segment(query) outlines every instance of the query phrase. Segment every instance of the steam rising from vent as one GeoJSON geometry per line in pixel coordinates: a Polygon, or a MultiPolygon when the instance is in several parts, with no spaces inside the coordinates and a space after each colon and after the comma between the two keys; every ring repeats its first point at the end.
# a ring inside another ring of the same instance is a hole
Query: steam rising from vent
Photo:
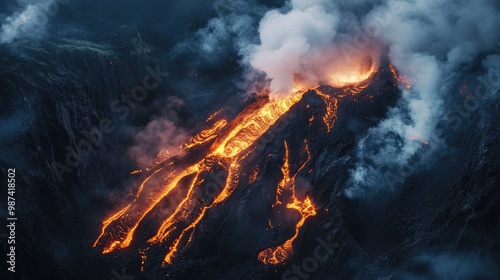
{"type": "Polygon", "coordinates": [[[151,164],[160,162],[167,158],[181,153],[181,148],[178,143],[186,142],[190,135],[179,125],[180,121],[178,115],[178,111],[183,104],[182,100],[173,97],[167,98],[167,103],[162,110],[162,116],[152,120],[141,130],[135,133],[135,145],[129,149],[128,153],[141,168],[147,167],[151,164]]]}
{"type": "MultiPolygon", "coordinates": [[[[450,110],[451,106],[443,103],[446,96],[453,94],[452,88],[456,80],[457,73],[463,65],[472,63],[480,54],[498,50],[500,40],[500,12],[496,1],[483,0],[476,2],[463,2],[463,5],[450,6],[446,1],[419,1],[415,3],[404,1],[387,1],[367,16],[365,21],[370,21],[376,12],[390,14],[392,19],[380,30],[379,39],[389,47],[389,56],[396,69],[407,79],[411,86],[400,85],[403,94],[396,107],[392,108],[385,119],[367,133],[365,138],[358,143],[357,166],[353,169],[350,187],[347,191],[348,196],[368,195],[374,192],[385,191],[394,187],[394,179],[386,175],[400,176],[398,169],[408,165],[411,158],[421,151],[422,142],[414,139],[423,139],[424,143],[433,143],[434,148],[438,146],[441,140],[434,130],[445,109],[450,110]]],[[[499,68],[498,64],[489,67],[499,68]]]]}
{"type": "Polygon", "coordinates": [[[290,10],[284,13],[279,10],[272,10],[266,13],[260,23],[259,31],[260,35],[260,44],[254,47],[249,60],[252,67],[265,73],[270,80],[270,88],[272,97],[280,97],[292,94],[297,91],[312,88],[318,85],[328,85],[339,87],[359,82],[368,78],[361,75],[369,73],[379,65],[379,55],[377,49],[367,49],[357,52],[355,56],[347,56],[334,43],[341,19],[341,12],[328,1],[319,0],[315,1],[295,0],[290,3],[290,10]]]}

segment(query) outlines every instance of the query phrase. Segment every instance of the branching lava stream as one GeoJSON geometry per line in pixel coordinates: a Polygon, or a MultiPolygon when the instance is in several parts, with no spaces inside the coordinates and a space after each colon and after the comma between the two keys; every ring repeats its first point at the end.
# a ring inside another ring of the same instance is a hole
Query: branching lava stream
{"type": "MultiPolygon", "coordinates": [[[[169,244],[164,260],[164,264],[171,264],[183,246],[187,245],[193,240],[196,228],[206,215],[208,210],[224,203],[238,186],[241,180],[242,160],[251,153],[250,147],[302,98],[307,90],[303,89],[288,97],[271,101],[256,109],[239,116],[231,122],[220,117],[217,112],[207,120],[208,127],[191,138],[189,142],[179,146],[186,151],[203,147],[199,153],[205,149],[205,156],[192,164],[177,163],[175,156],[160,163],[156,162],[150,175],[140,184],[135,199],[104,221],[101,233],[93,245],[102,247],[102,253],[108,253],[130,246],[133,241],[137,229],[146,216],[154,210],[164,198],[181,192],[180,185],[185,185],[185,194],[169,213],[153,236],[148,237],[147,243],[160,245],[169,244]],[[221,190],[210,200],[200,202],[197,195],[205,182],[206,173],[210,174],[216,167],[225,169],[227,176],[215,178],[221,190]],[[208,147],[203,145],[212,142],[208,147]]],[[[311,198],[307,196],[301,201],[295,194],[295,177],[309,162],[310,156],[307,141],[304,139],[304,148],[309,158],[292,177],[290,173],[288,143],[284,143],[286,151],[282,168],[283,178],[277,187],[276,202],[274,206],[283,203],[289,211],[297,211],[301,218],[297,223],[294,235],[279,246],[265,249],[259,253],[258,258],[262,263],[272,265],[287,261],[293,254],[293,244],[299,235],[299,232],[309,217],[316,215],[316,209],[311,198]]],[[[328,132],[333,128],[337,113],[338,100],[349,94],[357,94],[363,87],[360,83],[369,78],[376,69],[371,68],[367,73],[361,73],[358,81],[351,74],[348,81],[350,85],[345,87],[344,94],[333,96],[323,93],[318,89],[314,89],[315,93],[323,99],[326,107],[323,119],[328,132]]],[[[140,250],[143,264],[147,258],[147,250],[140,250]]]]}

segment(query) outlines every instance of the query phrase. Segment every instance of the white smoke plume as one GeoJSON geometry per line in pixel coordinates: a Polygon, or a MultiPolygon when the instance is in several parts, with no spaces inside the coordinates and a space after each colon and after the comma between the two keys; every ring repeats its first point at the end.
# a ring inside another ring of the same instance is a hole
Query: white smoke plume
{"type": "MultiPolygon", "coordinates": [[[[462,67],[469,65],[482,54],[498,51],[500,44],[500,8],[497,1],[482,0],[473,2],[465,1],[411,1],[391,0],[376,8],[392,15],[392,19],[381,31],[378,37],[389,49],[389,55],[393,64],[400,73],[408,78],[411,88],[401,87],[403,94],[397,106],[391,109],[387,117],[375,127],[369,131],[365,138],[358,144],[357,165],[352,172],[351,186],[347,191],[347,195],[353,197],[366,195],[392,187],[390,180],[382,170],[410,165],[410,158],[416,154],[422,146],[422,141],[429,141],[437,147],[440,140],[436,136],[436,125],[443,114],[445,97],[454,94],[451,89],[455,81],[455,77],[462,67]]],[[[485,66],[498,69],[500,64],[489,58],[490,65],[485,66]]],[[[370,13],[365,19],[370,20],[370,13]]]]}
{"type": "MultiPolygon", "coordinates": [[[[270,81],[271,97],[279,97],[291,94],[297,89],[310,88],[322,84],[340,86],[354,72],[371,64],[377,66],[383,49],[387,51],[391,62],[400,76],[404,76],[411,87],[400,86],[402,94],[397,104],[378,125],[368,131],[365,136],[357,145],[356,165],[351,172],[351,178],[346,193],[349,197],[359,196],[394,187],[387,183],[386,171],[409,165],[411,159],[421,151],[423,144],[429,142],[431,147],[439,147],[442,141],[436,133],[436,126],[444,113],[451,105],[444,103],[453,92],[457,74],[466,66],[471,66],[481,55],[497,52],[500,48],[500,7],[495,0],[464,1],[460,0],[421,0],[351,1],[347,3],[336,3],[324,0],[291,0],[285,7],[268,11],[259,22],[259,43],[245,49],[247,56],[246,62],[255,69],[264,73],[270,81]]],[[[485,58],[484,66],[490,69],[499,69],[498,60],[485,58]]]]}
{"type": "Polygon", "coordinates": [[[6,18],[5,22],[1,25],[0,38],[0,43],[9,44],[20,38],[38,38],[45,34],[49,18],[55,16],[59,11],[59,4],[65,4],[70,0],[20,0],[20,4],[24,5],[22,12],[18,12],[6,18]]]}
{"type": "Polygon", "coordinates": [[[291,10],[285,13],[275,9],[266,13],[260,24],[260,44],[255,50],[251,57],[250,62],[253,67],[266,73],[271,80],[270,88],[273,93],[284,94],[291,93],[297,75],[303,75],[302,79],[306,81],[308,85],[319,83],[318,71],[313,69],[315,60],[320,59],[329,48],[335,36],[340,15],[326,12],[326,1],[291,1],[291,10]]]}
{"type": "Polygon", "coordinates": [[[271,97],[278,97],[292,94],[297,90],[315,87],[322,84],[328,84],[334,86],[340,86],[352,79],[356,75],[378,65],[378,57],[374,52],[376,48],[366,48],[364,52],[355,57],[348,57],[343,54],[341,48],[334,44],[342,18],[340,9],[330,1],[320,0],[311,1],[301,0],[292,0],[284,10],[272,10],[266,13],[260,23],[259,31],[260,35],[260,44],[253,47],[249,55],[249,62],[252,67],[265,73],[270,82],[271,97]]]}
{"type": "Polygon", "coordinates": [[[255,30],[254,26],[258,23],[257,19],[263,12],[263,8],[253,1],[231,0],[221,0],[214,3],[214,7],[219,16],[210,20],[204,28],[200,29],[197,33],[199,39],[200,53],[205,57],[212,59],[216,59],[228,52],[228,48],[234,48],[241,54],[245,47],[250,44],[252,39],[255,35],[255,30]]]}

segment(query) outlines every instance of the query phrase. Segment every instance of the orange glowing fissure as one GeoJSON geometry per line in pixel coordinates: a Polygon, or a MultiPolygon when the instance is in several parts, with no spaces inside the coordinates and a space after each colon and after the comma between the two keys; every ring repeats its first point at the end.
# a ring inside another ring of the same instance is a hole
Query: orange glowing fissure
{"type": "MultiPolygon", "coordinates": [[[[210,209],[225,202],[231,195],[240,183],[242,161],[251,151],[246,151],[286,113],[301,100],[306,90],[302,90],[289,97],[269,102],[250,112],[244,111],[244,115],[238,117],[230,123],[223,119],[215,121],[219,117],[220,109],[206,120],[213,125],[191,138],[189,143],[180,145],[181,149],[188,150],[212,142],[206,149],[206,155],[193,163],[174,168],[174,158],[169,158],[170,162],[161,163],[155,162],[154,170],[139,186],[137,193],[132,202],[127,205],[104,221],[101,233],[93,245],[102,247],[102,253],[108,253],[130,246],[137,229],[146,216],[167,196],[185,192],[183,198],[171,209],[168,217],[164,220],[156,233],[146,241],[150,244],[157,244],[161,246],[166,243],[170,245],[164,259],[164,264],[172,264],[174,259],[193,239],[196,228],[210,209]],[[209,201],[201,202],[197,196],[204,183],[203,173],[210,173],[215,164],[227,170],[227,176],[218,180],[221,187],[218,193],[209,201]],[[184,183],[187,187],[181,188],[184,183]]],[[[258,259],[266,264],[275,264],[286,261],[293,253],[293,243],[299,235],[299,231],[309,217],[316,215],[316,210],[310,197],[307,196],[302,200],[297,197],[295,191],[295,177],[306,165],[310,157],[307,141],[304,141],[308,159],[292,177],[290,173],[288,144],[284,143],[286,152],[282,169],[283,179],[278,186],[275,206],[284,202],[287,209],[298,211],[301,217],[297,223],[294,235],[279,246],[266,249],[259,253],[258,259]]],[[[344,95],[333,97],[314,90],[324,100],[327,107],[323,119],[329,133],[336,119],[338,99],[344,95]]],[[[147,259],[145,250],[141,251],[142,265],[147,259]]],[[[255,181],[257,170],[250,179],[255,181]]]]}
{"type": "Polygon", "coordinates": [[[410,89],[411,87],[411,85],[407,76],[401,75],[399,75],[395,68],[392,64],[389,64],[389,68],[394,78],[397,82],[402,83],[405,87],[406,89],[410,89]]]}
{"type": "Polygon", "coordinates": [[[308,155],[307,160],[303,163],[293,177],[290,173],[289,152],[287,143],[285,141],[285,152],[284,163],[281,169],[283,174],[283,180],[278,184],[276,202],[273,206],[275,207],[279,204],[283,204],[286,191],[290,192],[286,206],[286,208],[295,210],[302,216],[296,225],[294,234],[291,238],[287,240],[281,245],[265,249],[258,254],[258,259],[265,264],[270,264],[275,265],[286,261],[293,255],[293,242],[295,241],[299,234],[300,229],[308,218],[316,215],[316,209],[311,200],[307,195],[303,200],[299,200],[296,195],[295,187],[296,187],[295,179],[298,173],[303,170],[310,159],[310,154],[306,140],[305,142],[305,149],[308,155]]]}

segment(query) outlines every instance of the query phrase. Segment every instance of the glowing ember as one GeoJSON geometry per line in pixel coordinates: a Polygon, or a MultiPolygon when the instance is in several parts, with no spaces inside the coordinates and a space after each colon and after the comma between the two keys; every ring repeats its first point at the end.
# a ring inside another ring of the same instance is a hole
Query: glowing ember
{"type": "Polygon", "coordinates": [[[428,145],[429,143],[429,141],[427,141],[423,140],[420,136],[411,136],[407,138],[409,139],[408,140],[420,142],[425,145],[428,145]]]}
{"type": "Polygon", "coordinates": [[[390,70],[393,75],[394,79],[400,83],[401,83],[406,87],[404,88],[410,89],[411,87],[411,85],[408,78],[405,76],[403,75],[399,76],[396,70],[392,64],[389,64],[389,68],[390,70]]]}

